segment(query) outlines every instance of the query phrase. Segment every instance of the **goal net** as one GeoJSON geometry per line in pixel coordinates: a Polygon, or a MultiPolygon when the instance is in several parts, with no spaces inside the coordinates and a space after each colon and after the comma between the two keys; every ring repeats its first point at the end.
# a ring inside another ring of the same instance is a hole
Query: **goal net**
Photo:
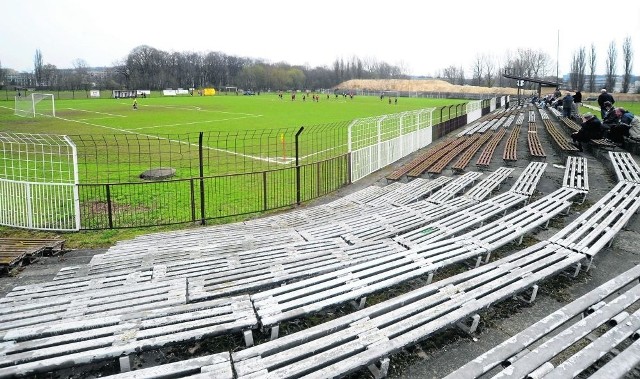
{"type": "Polygon", "coordinates": [[[31,95],[25,96],[15,96],[15,103],[14,114],[18,116],[25,117],[48,116],[55,117],[55,103],[53,94],[48,94],[32,93],[31,95]]]}

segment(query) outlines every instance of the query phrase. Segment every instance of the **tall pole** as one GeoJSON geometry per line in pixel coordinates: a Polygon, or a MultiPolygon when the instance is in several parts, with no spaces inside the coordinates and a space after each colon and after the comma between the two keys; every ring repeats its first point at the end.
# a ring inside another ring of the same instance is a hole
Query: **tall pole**
{"type": "Polygon", "coordinates": [[[559,35],[559,30],[558,28],[557,35],[557,45],[556,64],[556,77],[558,85],[558,89],[560,85],[559,74],[559,43],[560,39],[559,35]]]}

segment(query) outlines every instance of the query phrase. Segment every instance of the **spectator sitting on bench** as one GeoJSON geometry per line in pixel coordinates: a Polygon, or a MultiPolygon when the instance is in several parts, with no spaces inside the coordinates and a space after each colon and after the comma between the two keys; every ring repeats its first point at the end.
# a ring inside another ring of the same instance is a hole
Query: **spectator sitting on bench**
{"type": "Polygon", "coordinates": [[[612,102],[606,101],[603,108],[604,110],[604,115],[602,121],[604,132],[604,136],[607,137],[611,126],[618,124],[619,118],[615,112],[615,107],[613,107],[612,102]]]}
{"type": "Polygon", "coordinates": [[[610,129],[608,138],[617,144],[623,144],[624,140],[624,137],[631,137],[630,130],[635,127],[634,134],[637,134],[640,121],[630,112],[621,107],[617,107],[614,111],[618,121],[615,125],[612,125],[610,129]]]}
{"type": "Polygon", "coordinates": [[[587,113],[582,116],[581,128],[579,131],[572,133],[571,137],[575,146],[580,150],[578,151],[583,151],[582,147],[581,142],[588,142],[595,139],[601,139],[602,137],[603,130],[601,121],[591,113],[587,113]]]}

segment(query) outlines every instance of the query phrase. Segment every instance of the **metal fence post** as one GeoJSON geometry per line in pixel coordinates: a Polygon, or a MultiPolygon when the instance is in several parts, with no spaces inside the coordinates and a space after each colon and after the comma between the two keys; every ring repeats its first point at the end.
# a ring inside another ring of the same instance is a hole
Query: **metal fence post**
{"type": "Polygon", "coordinates": [[[205,199],[204,176],[204,172],[203,141],[203,132],[199,132],[199,140],[198,144],[199,152],[199,165],[200,187],[200,203],[201,219],[200,224],[205,225],[205,199]]]}
{"type": "Polygon", "coordinates": [[[113,215],[111,197],[110,189],[110,185],[106,183],[106,191],[107,203],[108,219],[108,223],[109,229],[113,229],[113,215]]]}
{"type": "Polygon", "coordinates": [[[301,203],[301,168],[299,165],[299,136],[305,128],[302,125],[301,127],[295,136],[295,152],[296,158],[295,162],[296,168],[296,200],[298,205],[302,204],[301,203]]]}

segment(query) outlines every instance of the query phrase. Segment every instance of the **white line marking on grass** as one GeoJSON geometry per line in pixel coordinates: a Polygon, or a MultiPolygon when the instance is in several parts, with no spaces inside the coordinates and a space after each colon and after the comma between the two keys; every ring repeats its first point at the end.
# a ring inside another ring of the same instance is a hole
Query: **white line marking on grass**
{"type": "Polygon", "coordinates": [[[131,129],[126,129],[132,131],[147,129],[151,129],[165,127],[183,126],[201,124],[213,123],[218,122],[236,120],[250,118],[254,118],[261,117],[261,115],[257,115],[253,116],[250,116],[231,118],[215,120],[198,121],[183,123],[169,124],[163,125],[159,125],[143,127],[131,129]]]}
{"type": "Polygon", "coordinates": [[[63,108],[65,109],[82,112],[99,114],[106,115],[114,117],[128,117],[124,115],[123,115],[107,113],[103,112],[92,111],[74,108],[63,108]]]}
{"type": "MultiPolygon", "coordinates": [[[[101,125],[83,121],[62,118],[56,116],[55,118],[65,121],[78,123],[101,128],[112,130],[129,134],[138,135],[156,139],[161,140],[165,140],[171,142],[198,147],[198,145],[194,143],[189,143],[184,141],[165,138],[154,135],[139,133],[124,129],[119,129],[112,127],[101,125]]],[[[290,159],[286,160],[289,162],[282,162],[282,158],[266,158],[244,154],[228,150],[220,149],[207,146],[202,147],[209,150],[217,151],[230,154],[252,159],[269,162],[269,163],[286,164],[290,164],[290,159]]]]}
{"type": "Polygon", "coordinates": [[[202,109],[201,107],[191,106],[187,107],[181,106],[172,106],[152,105],[141,105],[149,108],[165,108],[181,110],[197,111],[204,112],[216,113],[233,114],[249,116],[263,116],[250,113],[232,112],[213,110],[202,109]]]}
{"type": "Polygon", "coordinates": [[[76,119],[79,121],[90,121],[106,119],[112,119],[115,117],[95,117],[97,118],[81,119],[76,119]]]}

